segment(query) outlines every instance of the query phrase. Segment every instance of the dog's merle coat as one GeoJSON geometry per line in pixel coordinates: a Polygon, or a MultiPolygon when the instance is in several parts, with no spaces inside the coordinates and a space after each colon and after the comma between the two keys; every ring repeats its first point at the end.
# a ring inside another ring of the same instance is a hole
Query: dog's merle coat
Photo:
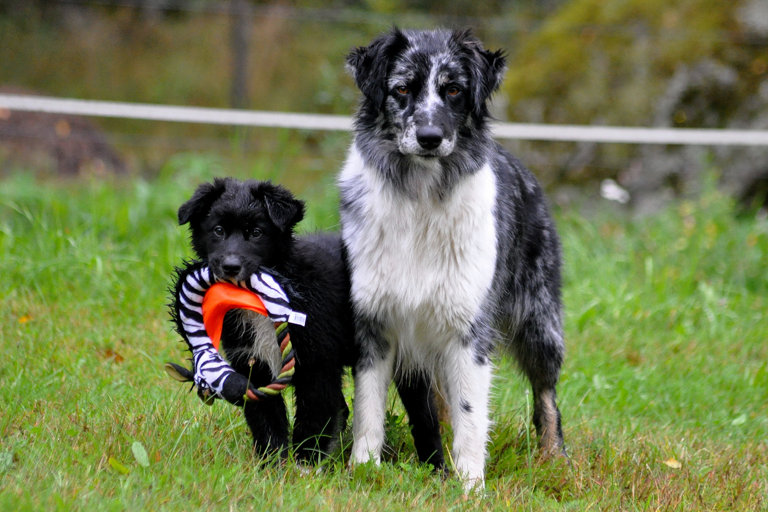
{"type": "MultiPolygon", "coordinates": [[[[493,141],[489,134],[487,100],[500,84],[505,66],[503,53],[487,51],[468,31],[402,31],[395,29],[349,54],[347,64],[364,96],[355,120],[355,139],[340,177],[342,234],[349,258],[352,298],[361,357],[356,367],[353,462],[378,461],[384,440],[385,397],[390,378],[415,379],[427,384],[435,382],[451,408],[454,463],[467,488],[483,485],[489,419],[488,406],[492,370],[489,358],[498,339],[511,349],[532,384],[534,400],[533,420],[546,453],[563,451],[563,441],[555,390],[564,353],[560,292],[561,248],[539,184],[528,170],[493,141]]],[[[441,465],[444,458],[439,437],[430,426],[436,419],[434,404],[419,413],[420,402],[404,400],[409,416],[420,414],[422,425],[413,432],[420,458],[441,465]]]]}

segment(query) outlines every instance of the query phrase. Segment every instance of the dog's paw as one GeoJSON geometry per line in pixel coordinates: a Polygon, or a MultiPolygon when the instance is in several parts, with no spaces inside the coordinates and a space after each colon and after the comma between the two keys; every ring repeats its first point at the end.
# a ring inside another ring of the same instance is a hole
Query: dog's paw
{"type": "Polygon", "coordinates": [[[298,473],[300,477],[306,477],[317,476],[324,473],[324,466],[315,466],[302,462],[296,462],[296,468],[298,473]]]}
{"type": "Polygon", "coordinates": [[[358,465],[362,465],[371,462],[377,466],[381,464],[381,458],[379,452],[369,449],[368,443],[360,442],[353,442],[352,453],[349,462],[350,467],[358,465]]]}
{"type": "Polygon", "coordinates": [[[455,457],[455,468],[463,487],[465,494],[479,494],[483,492],[485,488],[484,475],[484,457],[455,457]]]}
{"type": "Polygon", "coordinates": [[[466,495],[476,495],[474,496],[482,495],[485,491],[485,484],[484,479],[481,475],[481,477],[462,477],[461,481],[465,496],[466,495]]]}

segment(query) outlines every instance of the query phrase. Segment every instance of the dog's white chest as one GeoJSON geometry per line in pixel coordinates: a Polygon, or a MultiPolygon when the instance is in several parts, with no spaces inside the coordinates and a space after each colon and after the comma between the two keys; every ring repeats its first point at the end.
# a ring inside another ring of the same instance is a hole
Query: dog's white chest
{"type": "Polygon", "coordinates": [[[364,166],[354,150],[339,179],[344,194],[356,194],[359,207],[343,215],[343,235],[348,248],[352,272],[352,294],[357,307],[385,321],[385,329],[399,344],[428,339],[441,344],[465,335],[482,307],[493,280],[496,258],[496,240],[494,216],[495,192],[495,177],[491,168],[487,165],[458,184],[449,196],[441,200],[430,197],[410,198],[384,183],[374,171],[364,166]]]}

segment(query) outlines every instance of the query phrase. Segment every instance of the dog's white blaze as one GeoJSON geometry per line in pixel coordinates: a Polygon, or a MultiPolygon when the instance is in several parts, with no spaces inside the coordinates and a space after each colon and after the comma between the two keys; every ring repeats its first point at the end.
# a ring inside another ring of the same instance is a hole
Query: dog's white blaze
{"type": "MultiPolygon", "coordinates": [[[[433,125],[436,112],[440,109],[445,107],[445,103],[439,92],[440,88],[445,80],[439,70],[449,56],[434,56],[430,60],[430,69],[428,77],[425,82],[426,90],[425,94],[420,98],[415,106],[417,112],[424,113],[428,125],[433,125]]],[[[399,150],[405,154],[419,154],[423,151],[416,137],[417,127],[414,122],[414,115],[406,119],[404,128],[399,141],[399,150]]],[[[447,156],[453,152],[456,141],[456,133],[447,133],[444,137],[439,146],[433,151],[436,156],[447,156]]]]}
{"type": "Polygon", "coordinates": [[[428,78],[426,83],[427,87],[427,92],[423,109],[426,113],[429,125],[432,125],[435,112],[443,103],[442,99],[439,94],[438,85],[438,77],[439,61],[438,57],[431,57],[431,66],[428,78]]]}
{"type": "Polygon", "coordinates": [[[352,269],[352,296],[359,309],[382,321],[391,352],[372,368],[359,372],[356,378],[353,461],[362,462],[379,456],[382,444],[386,389],[380,381],[391,377],[393,364],[400,366],[399,371],[425,370],[439,380],[452,410],[455,462],[467,488],[482,486],[486,439],[489,427],[488,403],[491,375],[491,365],[475,362],[473,347],[462,344],[481,311],[494,278],[496,255],[496,235],[493,211],[496,199],[495,174],[488,163],[456,185],[449,197],[439,200],[428,185],[416,190],[416,197],[407,197],[383,181],[375,170],[366,166],[354,145],[338,180],[343,190],[346,183],[362,209],[352,218],[343,218],[343,233],[352,269]]]}

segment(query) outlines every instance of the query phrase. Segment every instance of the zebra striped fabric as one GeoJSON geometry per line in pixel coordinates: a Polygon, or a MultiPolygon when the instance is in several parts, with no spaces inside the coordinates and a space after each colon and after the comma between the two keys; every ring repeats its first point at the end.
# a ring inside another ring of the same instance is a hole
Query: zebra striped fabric
{"type": "MultiPolygon", "coordinates": [[[[182,335],[186,340],[193,354],[194,382],[202,392],[210,390],[222,397],[225,382],[231,375],[236,373],[217,351],[206,331],[203,320],[202,304],[206,291],[218,281],[207,266],[193,266],[179,273],[180,284],[176,304],[177,322],[183,330],[182,335]]],[[[252,274],[249,281],[234,283],[259,295],[267,310],[270,319],[277,323],[286,322],[303,325],[306,318],[302,313],[294,312],[290,307],[289,300],[282,288],[271,275],[265,272],[252,274]]]]}

